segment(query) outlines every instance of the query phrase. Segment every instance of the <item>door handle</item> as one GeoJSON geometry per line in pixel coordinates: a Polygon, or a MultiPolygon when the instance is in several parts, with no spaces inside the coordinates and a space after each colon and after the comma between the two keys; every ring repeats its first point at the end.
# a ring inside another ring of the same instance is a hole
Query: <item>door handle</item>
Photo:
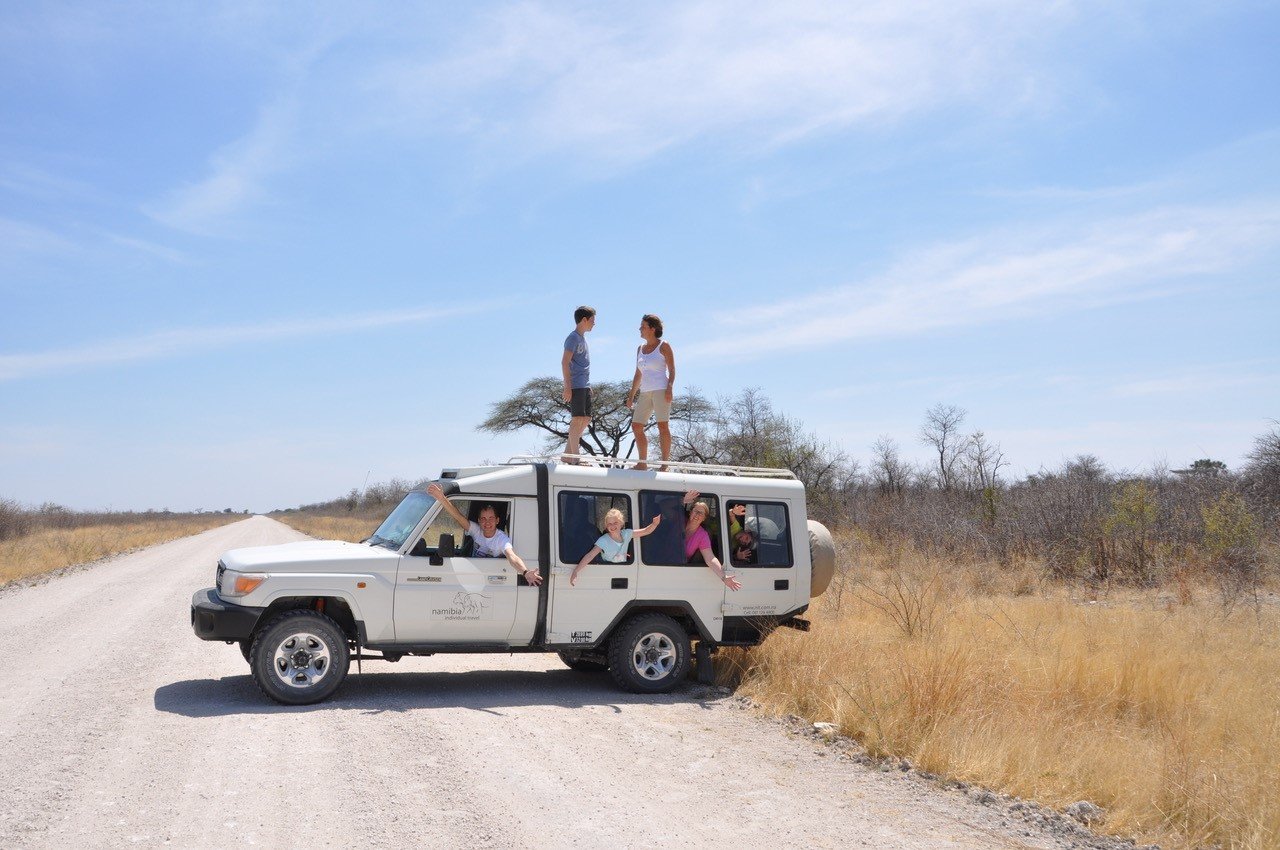
{"type": "Polygon", "coordinates": [[[628,579],[624,577],[611,579],[611,589],[626,589],[628,586],[628,579]]]}
{"type": "Polygon", "coordinates": [[[779,579],[774,581],[774,590],[785,590],[789,589],[789,580],[785,579],[779,579]]]}

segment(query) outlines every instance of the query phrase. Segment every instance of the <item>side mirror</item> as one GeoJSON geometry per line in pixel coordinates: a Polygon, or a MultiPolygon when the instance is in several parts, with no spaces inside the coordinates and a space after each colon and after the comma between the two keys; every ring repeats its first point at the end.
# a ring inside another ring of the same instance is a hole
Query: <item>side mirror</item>
{"type": "Polygon", "coordinates": [[[452,533],[441,533],[439,540],[438,551],[441,557],[454,557],[455,553],[455,542],[452,533]]]}
{"type": "Polygon", "coordinates": [[[420,557],[428,554],[428,548],[424,538],[419,538],[411,549],[408,554],[411,556],[416,556],[420,557]]]}

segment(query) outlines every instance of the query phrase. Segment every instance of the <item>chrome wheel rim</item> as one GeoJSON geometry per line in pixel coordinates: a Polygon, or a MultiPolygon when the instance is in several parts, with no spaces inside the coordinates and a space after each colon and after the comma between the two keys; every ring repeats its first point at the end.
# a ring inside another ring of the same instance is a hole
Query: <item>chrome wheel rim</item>
{"type": "Polygon", "coordinates": [[[272,664],[273,671],[280,682],[291,688],[304,689],[316,686],[328,675],[331,667],[331,657],[328,645],[316,635],[304,631],[287,636],[280,642],[273,653],[272,664]]]}
{"type": "Polygon", "coordinates": [[[675,666],[677,658],[676,645],[667,634],[654,632],[645,635],[635,643],[632,655],[633,667],[640,676],[649,681],[661,680],[670,674],[675,666]]]}

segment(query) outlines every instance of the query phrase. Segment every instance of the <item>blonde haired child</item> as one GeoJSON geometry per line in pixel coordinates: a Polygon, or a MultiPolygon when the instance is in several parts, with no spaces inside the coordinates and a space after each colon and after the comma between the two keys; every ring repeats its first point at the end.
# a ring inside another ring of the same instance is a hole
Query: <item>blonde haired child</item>
{"type": "Polygon", "coordinates": [[[610,509],[605,516],[606,533],[598,538],[595,544],[583,557],[570,575],[570,586],[576,585],[576,580],[580,572],[598,555],[602,555],[605,561],[611,563],[626,563],[628,546],[633,538],[642,538],[652,533],[660,524],[661,516],[657,515],[649,525],[639,530],[623,529],[624,517],[619,509],[610,509]]]}

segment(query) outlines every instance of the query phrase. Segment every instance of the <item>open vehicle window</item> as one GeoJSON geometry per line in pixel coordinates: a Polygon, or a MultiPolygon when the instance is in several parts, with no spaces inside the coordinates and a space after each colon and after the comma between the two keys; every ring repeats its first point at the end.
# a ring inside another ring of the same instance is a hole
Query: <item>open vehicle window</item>
{"type": "MultiPolygon", "coordinates": [[[[614,493],[597,493],[581,491],[561,491],[558,495],[558,511],[559,525],[558,534],[560,563],[576,565],[605,531],[605,516],[610,509],[619,509],[624,515],[624,528],[634,528],[629,497],[614,493]]],[[[598,555],[594,562],[599,563],[601,559],[598,555]]]]}
{"type": "Polygon", "coordinates": [[[794,563],[790,539],[787,505],[781,503],[739,500],[728,498],[725,503],[726,517],[725,521],[730,565],[736,567],[791,567],[794,563]]]}
{"type": "MultiPolygon", "coordinates": [[[[453,535],[457,555],[470,558],[474,549],[473,541],[467,534],[468,527],[460,527],[447,511],[441,510],[433,519],[421,537],[430,551],[438,548],[441,535],[449,534],[453,535]]],[[[511,508],[509,501],[482,497],[449,500],[471,522],[477,522],[481,511],[487,506],[494,509],[498,517],[497,529],[511,536],[510,520],[511,508]]]]}
{"type": "MultiPolygon", "coordinates": [[[[661,515],[662,521],[654,532],[641,540],[642,556],[646,564],[672,566],[692,564],[706,567],[698,552],[693,553],[691,561],[686,555],[685,525],[688,519],[688,512],[682,502],[685,493],[673,491],[646,491],[640,491],[640,515],[645,525],[656,515],[661,515]]],[[[702,493],[697,499],[708,507],[708,517],[702,524],[708,535],[713,553],[718,559],[721,555],[721,549],[719,529],[720,524],[717,498],[711,494],[702,493]]]]}

